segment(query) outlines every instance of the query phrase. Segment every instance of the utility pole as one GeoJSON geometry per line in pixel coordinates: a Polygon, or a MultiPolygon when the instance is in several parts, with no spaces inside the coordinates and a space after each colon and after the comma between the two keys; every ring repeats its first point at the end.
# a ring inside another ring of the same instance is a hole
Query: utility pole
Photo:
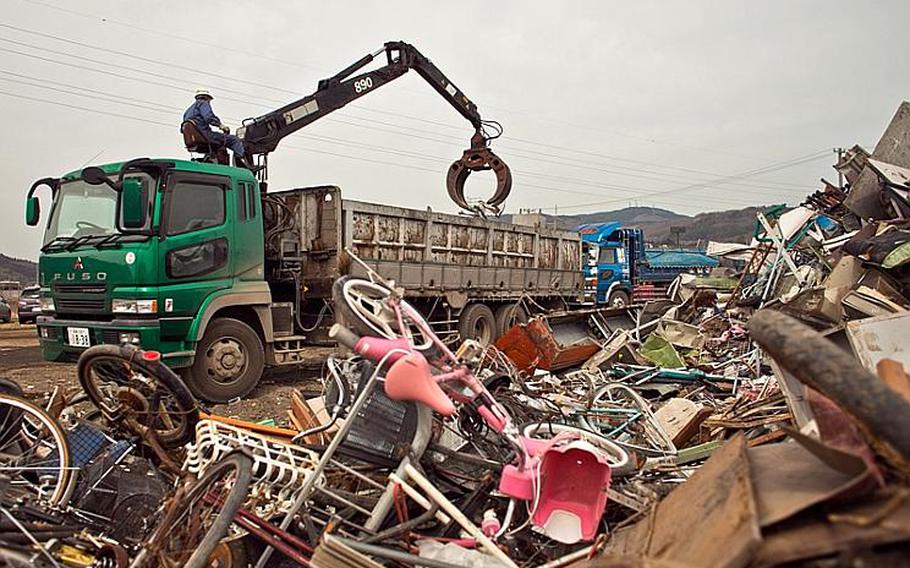
{"type": "MultiPolygon", "coordinates": [[[[837,162],[839,165],[842,159],[845,149],[841,147],[837,147],[832,150],[837,154],[838,158],[837,162]]],[[[843,191],[843,175],[838,168],[838,188],[843,191]]]]}
{"type": "Polygon", "coordinates": [[[675,235],[676,241],[676,248],[680,250],[680,235],[686,232],[685,227],[679,226],[671,226],[670,229],[671,234],[675,235]]]}

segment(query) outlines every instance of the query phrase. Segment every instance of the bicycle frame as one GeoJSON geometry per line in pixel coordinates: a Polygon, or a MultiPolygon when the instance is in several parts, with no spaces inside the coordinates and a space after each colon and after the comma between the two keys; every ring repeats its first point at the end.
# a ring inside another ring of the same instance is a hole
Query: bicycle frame
{"type": "MultiPolygon", "coordinates": [[[[428,362],[442,373],[431,376],[434,382],[443,387],[456,383],[460,384],[470,390],[471,396],[467,396],[451,388],[446,389],[446,395],[462,403],[479,399],[478,412],[488,426],[500,435],[516,452],[519,468],[523,469],[530,460],[529,452],[508,412],[496,400],[486,387],[460,359],[440,339],[419,313],[412,313],[408,305],[401,302],[401,295],[393,288],[389,288],[391,292],[386,304],[393,310],[399,329],[410,329],[405,324],[405,320],[431,342],[433,347],[439,355],[428,362]]],[[[372,358],[387,356],[394,350],[403,347],[395,340],[386,340],[376,337],[363,337],[370,344],[368,349],[358,349],[356,345],[348,345],[362,355],[372,358]],[[388,350],[377,349],[377,346],[388,346],[388,350]]],[[[354,335],[344,328],[348,335],[354,335]]],[[[397,363],[398,356],[393,363],[397,363]]]]}
{"type": "MultiPolygon", "coordinates": [[[[453,398],[460,402],[478,401],[477,410],[483,421],[515,451],[515,463],[504,465],[499,481],[499,491],[511,499],[510,512],[516,500],[528,502],[530,520],[552,538],[567,543],[593,538],[606,503],[606,492],[610,483],[611,471],[607,456],[575,432],[564,432],[549,440],[522,437],[510,415],[462,359],[467,343],[454,354],[438,337],[424,319],[402,300],[401,293],[393,289],[382,301],[392,312],[399,330],[415,330],[425,339],[429,339],[434,354],[428,359],[405,338],[392,339],[368,336],[360,337],[337,323],[328,334],[358,353],[373,360],[380,358],[388,362],[393,354],[407,345],[409,352],[395,356],[386,374],[385,390],[389,398],[415,401],[430,407],[445,416],[454,414],[453,398]],[[583,489],[592,490],[598,498],[579,501],[567,496],[583,489]],[[556,474],[557,470],[571,472],[576,479],[587,480],[584,487],[571,488],[573,481],[556,474]],[[577,520],[577,528],[569,528],[556,518],[565,519],[567,515],[577,520]],[[454,388],[455,384],[462,385],[469,394],[454,388]],[[431,364],[439,373],[433,375],[430,369],[431,364]]],[[[508,513],[503,528],[497,525],[489,536],[505,534],[513,516],[508,513]]]]}

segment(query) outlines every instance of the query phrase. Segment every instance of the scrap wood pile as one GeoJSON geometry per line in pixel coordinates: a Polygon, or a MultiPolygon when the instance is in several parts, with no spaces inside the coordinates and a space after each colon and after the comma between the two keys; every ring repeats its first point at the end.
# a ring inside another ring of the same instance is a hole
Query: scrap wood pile
{"type": "Polygon", "coordinates": [[[665,299],[623,309],[587,309],[541,314],[512,328],[493,345],[444,343],[390,281],[345,277],[336,284],[334,338],[345,348],[327,360],[319,396],[295,395],[282,425],[252,423],[208,413],[157,355],[128,346],[97,346],[85,351],[78,366],[80,393],[54,393],[42,408],[25,401],[14,383],[0,387],[0,557],[10,566],[510,566],[652,566],[901,565],[910,550],[910,380],[907,376],[910,293],[909,189],[910,105],[904,104],[872,154],[855,147],[837,165],[849,183],[843,188],[828,185],[796,209],[764,211],[751,245],[715,245],[728,267],[707,277],[681,276],[665,299]]]}

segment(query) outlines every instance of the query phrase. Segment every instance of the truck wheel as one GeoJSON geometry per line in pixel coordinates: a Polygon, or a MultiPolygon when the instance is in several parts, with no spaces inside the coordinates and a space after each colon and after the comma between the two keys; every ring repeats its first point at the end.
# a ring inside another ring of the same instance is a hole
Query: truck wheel
{"type": "Polygon", "coordinates": [[[218,318],[210,323],[197,347],[195,359],[189,373],[188,384],[191,391],[198,397],[211,402],[222,403],[244,396],[254,388],[260,379],[264,366],[264,350],[261,340],[252,328],[242,321],[231,318],[218,318]]]}
{"type": "Polygon", "coordinates": [[[496,328],[497,332],[497,337],[504,335],[512,327],[517,324],[526,324],[529,318],[526,310],[519,302],[512,304],[505,304],[497,308],[495,315],[496,328]]]}
{"type": "Polygon", "coordinates": [[[626,307],[630,305],[630,298],[628,293],[624,291],[620,290],[615,290],[609,295],[608,302],[608,307],[615,308],[622,308],[626,307]]]}
{"type": "Polygon", "coordinates": [[[458,328],[459,334],[462,340],[473,339],[484,345],[492,343],[496,336],[496,322],[495,317],[491,309],[484,304],[478,303],[473,303],[464,308],[459,317],[458,328]]]}

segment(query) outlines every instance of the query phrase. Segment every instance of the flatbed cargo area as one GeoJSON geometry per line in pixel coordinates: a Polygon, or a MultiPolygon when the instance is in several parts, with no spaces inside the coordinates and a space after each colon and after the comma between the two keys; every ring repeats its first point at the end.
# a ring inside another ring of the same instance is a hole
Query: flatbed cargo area
{"type": "MultiPolygon", "coordinates": [[[[284,216],[292,213],[292,227],[267,242],[267,259],[279,264],[298,263],[310,298],[329,297],[333,280],[344,274],[364,275],[364,268],[345,259],[344,250],[349,249],[373,269],[407,289],[410,295],[423,298],[444,297],[459,308],[468,300],[507,300],[523,296],[575,300],[582,291],[581,242],[576,233],[549,228],[526,227],[495,220],[418,210],[344,199],[340,187],[328,186],[287,190],[269,193],[267,199],[281,201],[284,216]]],[[[289,222],[280,217],[267,221],[277,225],[289,222]]]]}

